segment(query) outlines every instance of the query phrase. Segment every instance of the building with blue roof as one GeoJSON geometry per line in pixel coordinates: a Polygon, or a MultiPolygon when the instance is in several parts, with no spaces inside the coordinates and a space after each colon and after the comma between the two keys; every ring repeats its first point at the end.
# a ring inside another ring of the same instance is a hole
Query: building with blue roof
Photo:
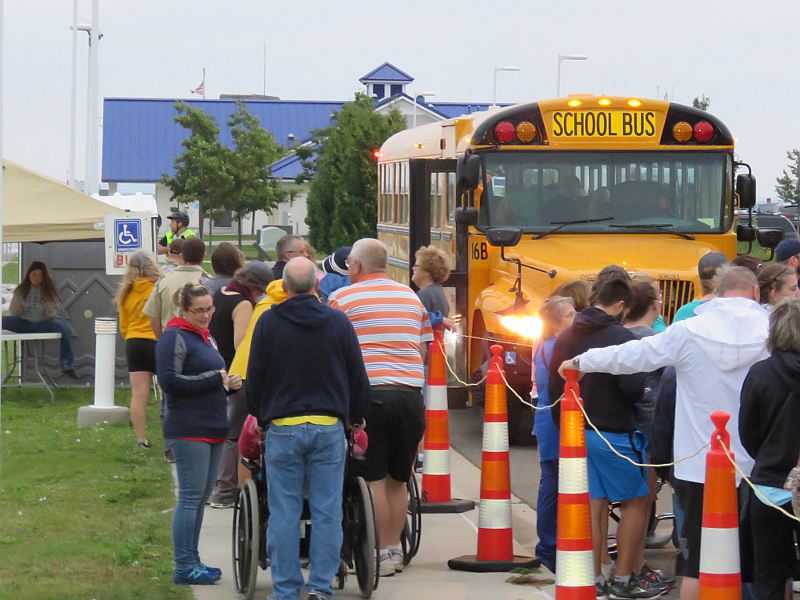
{"type": "MultiPolygon", "coordinates": [[[[171,191],[161,183],[162,176],[174,174],[174,160],[183,150],[181,143],[189,133],[174,121],[176,99],[104,98],[102,180],[107,183],[111,194],[122,184],[151,184],[155,186],[155,195],[161,214],[170,212],[171,191]]],[[[327,127],[346,101],[300,101],[261,96],[223,96],[217,100],[183,100],[190,106],[202,109],[212,117],[220,129],[220,140],[229,146],[233,144],[226,122],[236,107],[236,101],[241,100],[278,142],[288,149],[311,142],[315,130],[327,127]]],[[[389,62],[385,62],[359,79],[367,94],[375,98],[375,111],[383,115],[396,108],[405,118],[409,128],[414,120],[420,125],[488,109],[491,104],[483,102],[428,102],[420,96],[415,103],[407,88],[415,79],[389,62]]],[[[292,152],[272,165],[272,176],[287,186],[296,187],[294,201],[281,206],[271,215],[260,214],[256,216],[256,227],[267,225],[292,225],[296,232],[303,235],[309,231],[305,223],[307,185],[293,183],[303,169],[299,157],[292,152]]],[[[230,214],[214,223],[215,229],[231,227],[230,214]]],[[[188,208],[193,227],[197,226],[197,206],[188,208]]],[[[243,231],[250,231],[251,225],[247,219],[243,224],[243,231]]]]}

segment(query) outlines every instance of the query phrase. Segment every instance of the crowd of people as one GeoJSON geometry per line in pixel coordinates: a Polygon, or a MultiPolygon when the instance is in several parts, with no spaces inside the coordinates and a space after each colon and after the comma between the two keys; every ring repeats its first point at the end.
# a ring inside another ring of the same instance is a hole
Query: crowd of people
{"type": "MultiPolygon", "coordinates": [[[[213,584],[221,578],[221,569],[203,564],[197,548],[205,507],[231,508],[249,471],[241,467],[237,443],[247,414],[255,416],[264,439],[269,508],[268,540],[274,599],[297,598],[303,585],[315,600],[330,599],[342,540],[342,491],[346,429],[370,433],[362,472],[373,494],[380,545],[379,575],[388,577],[404,570],[400,540],[407,509],[406,483],[413,470],[425,428],[426,355],[434,327],[453,325],[443,287],[452,267],[445,252],[433,246],[418,249],[411,277],[419,293],[387,277],[388,249],[377,239],[360,239],[323,259],[321,273],[306,241],[292,234],[278,240],[276,265],[246,260],[238,247],[223,241],[211,252],[212,277],[203,270],[206,246],[190,229],[183,213],[170,214],[170,231],[159,245],[171,268],[164,270],[149,252],[133,253],[115,299],[131,382],[131,419],[138,449],[149,449],[145,409],[155,380],[162,392],[160,415],[168,460],[175,462],[179,490],[173,521],[175,584],[213,584]],[[313,522],[308,583],[304,583],[299,561],[299,521],[305,494],[313,522]]],[[[792,492],[783,487],[788,474],[800,461],[798,385],[800,381],[800,240],[782,241],[771,264],[746,255],[729,262],[721,252],[707,252],[698,262],[701,297],[680,307],[668,327],[663,319],[659,284],[652,276],[609,264],[592,282],[572,281],[561,285],[538,309],[545,326],[533,349],[532,374],[539,409],[532,432],[538,439],[540,467],[536,556],[550,571],[556,572],[559,406],[566,371],[578,371],[587,420],[586,438],[596,597],[653,599],[671,589],[676,579],[646,564],[644,548],[658,477],[672,485],[679,545],[677,568],[682,600],[697,599],[705,470],[703,453],[692,456],[713,434],[709,413],[720,408],[730,414],[731,447],[743,472],[750,475],[756,489],[739,485],[742,569],[746,592],[759,600],[789,598],[797,568],[797,523],[776,511],[773,504],[791,512],[792,492]],[[620,503],[616,562],[607,553],[609,503],[620,503]],[[631,463],[668,463],[681,458],[673,468],[656,470],[631,463]]],[[[33,262],[16,290],[4,326],[15,331],[61,332],[61,365],[65,373],[75,376],[71,329],[59,313],[58,294],[44,264],[33,262]]]]}
{"type": "Polygon", "coordinates": [[[240,485],[251,473],[240,464],[237,442],[248,414],[255,416],[263,435],[270,512],[267,543],[275,598],[297,598],[303,585],[313,599],[331,598],[342,539],[342,492],[346,428],[357,431],[369,424],[369,442],[360,469],[373,493],[380,543],[380,575],[390,576],[404,569],[400,541],[407,505],[406,483],[412,473],[425,426],[423,389],[427,346],[432,340],[431,322],[450,324],[448,302],[440,284],[449,276],[450,266],[445,252],[433,247],[419,249],[413,278],[421,293],[387,278],[388,252],[382,241],[364,238],[325,257],[320,273],[307,243],[300,236],[286,235],[277,242],[274,267],[259,261],[246,262],[240,250],[226,241],[215,246],[211,256],[213,277],[204,272],[205,244],[187,228],[182,213],[170,214],[170,234],[161,240],[171,268],[162,271],[153,256],[141,251],[132,256],[116,298],[130,375],[132,420],[138,448],[151,448],[146,429],[145,409],[155,375],[163,396],[160,413],[168,460],[175,462],[179,493],[173,520],[174,582],[180,584],[212,584],[221,578],[221,569],[204,564],[197,549],[206,504],[221,509],[234,506],[240,485]],[[308,582],[304,584],[299,555],[299,521],[305,495],[313,521],[308,582]],[[317,376],[306,376],[311,364],[317,376]]]}
{"type": "MultiPolygon", "coordinates": [[[[731,448],[742,471],[750,476],[758,492],[741,482],[738,474],[742,571],[745,595],[760,600],[792,597],[792,579],[797,573],[797,522],[776,511],[774,505],[791,512],[791,492],[783,486],[800,457],[800,442],[794,431],[797,401],[794,393],[800,380],[800,302],[797,289],[800,272],[800,240],[786,240],[776,248],[775,263],[763,264],[753,257],[738,257],[730,264],[722,253],[710,252],[699,259],[698,270],[703,296],[681,307],[669,327],[659,331],[662,295],[654,278],[613,265],[603,268],[592,284],[577,281],[561,286],[539,309],[545,327],[532,353],[539,408],[549,407],[563,392],[565,371],[577,371],[588,422],[586,436],[595,583],[598,598],[655,598],[673,586],[675,579],[649,566],[644,559],[644,546],[656,481],[655,469],[638,467],[618,456],[622,455],[639,464],[669,463],[679,458],[673,469],[660,469],[658,475],[675,489],[674,505],[680,545],[675,573],[681,576],[681,600],[697,599],[706,456],[696,451],[707,444],[715,427],[708,416],[718,408],[730,413],[731,448]],[[607,550],[609,503],[621,503],[621,514],[616,534],[617,560],[613,563],[607,550]]],[[[537,416],[533,432],[538,437],[541,468],[537,522],[539,541],[535,551],[544,565],[555,571],[559,404],[537,416]]]]}

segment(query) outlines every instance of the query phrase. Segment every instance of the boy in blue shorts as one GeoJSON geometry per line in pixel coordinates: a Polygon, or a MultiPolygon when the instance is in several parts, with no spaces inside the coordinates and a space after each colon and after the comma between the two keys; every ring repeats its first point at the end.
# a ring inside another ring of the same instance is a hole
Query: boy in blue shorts
{"type": "MultiPolygon", "coordinates": [[[[621,458],[617,453],[627,456],[637,463],[645,462],[646,435],[637,430],[635,406],[642,396],[645,374],[620,375],[586,374],[580,383],[585,409],[592,422],[613,447],[613,449],[587,424],[586,433],[594,565],[598,598],[645,599],[660,596],[666,590],[651,585],[633,571],[642,532],[649,514],[648,490],[644,470],[621,458]],[[609,502],[622,502],[622,513],[617,532],[618,557],[615,576],[607,582],[601,571],[601,560],[606,551],[609,502]]],[[[632,294],[629,281],[616,277],[598,285],[594,304],[577,315],[572,325],[559,336],[554,347],[551,363],[549,386],[550,397],[557,398],[563,393],[564,382],[557,369],[563,362],[581,354],[589,349],[620,344],[633,339],[634,335],[620,324],[631,304],[632,294]]],[[[558,404],[551,412],[558,424],[558,404]]]]}

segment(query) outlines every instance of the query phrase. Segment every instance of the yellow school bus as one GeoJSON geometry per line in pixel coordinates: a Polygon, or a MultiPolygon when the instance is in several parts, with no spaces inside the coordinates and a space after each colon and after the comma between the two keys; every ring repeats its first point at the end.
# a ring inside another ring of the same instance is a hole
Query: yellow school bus
{"type": "MultiPolygon", "coordinates": [[[[736,255],[735,206],[751,207],[755,199],[755,180],[750,173],[739,175],[732,134],[720,120],[705,111],[667,101],[586,95],[540,101],[485,111],[400,132],[384,142],[379,157],[378,235],[390,249],[390,276],[408,284],[415,250],[430,243],[441,247],[451,254],[455,268],[446,285],[453,311],[461,315],[459,335],[450,336],[448,354],[461,379],[481,373],[490,339],[504,344],[506,371],[514,386],[525,394],[530,388],[530,347],[539,306],[559,285],[575,279],[593,280],[604,265],[617,264],[632,272],[646,272],[657,278],[663,294],[663,318],[668,324],[679,307],[701,295],[696,263],[708,251],[719,251],[731,258],[736,255]]],[[[741,239],[755,238],[756,231],[745,226],[737,231],[741,239]]],[[[458,396],[458,386],[453,382],[453,396],[458,396]]]]}

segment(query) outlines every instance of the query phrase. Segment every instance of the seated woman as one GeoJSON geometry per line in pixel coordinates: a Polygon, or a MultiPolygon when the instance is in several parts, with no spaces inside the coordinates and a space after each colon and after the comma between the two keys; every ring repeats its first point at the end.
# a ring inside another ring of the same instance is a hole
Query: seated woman
{"type": "Polygon", "coordinates": [[[4,316],[2,323],[4,329],[17,333],[60,333],[60,364],[63,373],[73,378],[77,378],[75,370],[71,328],[59,315],[61,311],[59,294],[43,262],[35,261],[30,265],[22,282],[15,288],[10,305],[10,316],[4,316]]]}

